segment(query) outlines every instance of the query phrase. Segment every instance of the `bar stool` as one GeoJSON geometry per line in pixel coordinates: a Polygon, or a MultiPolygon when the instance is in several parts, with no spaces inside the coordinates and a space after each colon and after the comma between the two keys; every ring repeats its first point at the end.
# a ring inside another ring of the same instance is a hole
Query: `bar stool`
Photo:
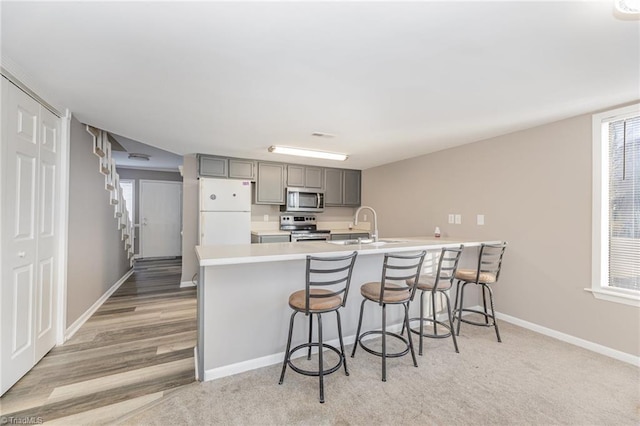
{"type": "Polygon", "coordinates": [[[493,295],[490,286],[498,281],[500,274],[504,253],[507,246],[507,242],[503,242],[498,244],[481,244],[476,269],[458,269],[454,275],[457,280],[456,287],[456,295],[454,313],[454,320],[457,320],[457,335],[459,336],[461,323],[463,322],[477,326],[494,327],[498,342],[501,342],[498,325],[496,321],[495,315],[493,295]],[[483,311],[467,308],[463,308],[464,289],[469,284],[473,284],[481,286],[483,299],[483,311]],[[462,314],[466,312],[481,314],[484,318],[484,323],[462,318],[462,314]],[[489,293],[490,309],[490,313],[487,309],[486,293],[489,293]],[[488,323],[490,317],[493,323],[488,323]],[[458,305],[458,296],[460,300],[458,305]]]}
{"type": "Polygon", "coordinates": [[[343,341],[339,308],[345,306],[349,289],[354,264],[358,253],[354,252],[348,256],[332,257],[322,257],[306,256],[306,282],[305,289],[292,293],[289,298],[289,305],[294,311],[291,316],[287,344],[279,384],[283,383],[287,364],[298,373],[309,376],[319,376],[320,403],[324,403],[324,375],[331,374],[344,365],[345,375],[349,375],[347,367],[343,341]],[[340,345],[340,350],[323,342],[321,313],[335,312],[337,317],[338,334],[340,345]],[[309,317],[309,335],[308,342],[291,349],[291,343],[295,317],[300,311],[309,317]],[[291,360],[293,354],[297,351],[303,349],[308,349],[307,359],[311,358],[311,350],[314,346],[318,348],[318,370],[305,370],[293,364],[291,360]],[[323,363],[323,352],[325,348],[334,351],[339,357],[338,363],[329,369],[325,369],[323,363]],[[317,316],[318,330],[318,342],[312,342],[312,329],[313,315],[317,316]]]}
{"type": "Polygon", "coordinates": [[[404,284],[408,279],[418,283],[421,267],[427,252],[423,251],[414,255],[385,254],[384,258],[381,281],[364,283],[361,287],[361,293],[364,298],[361,304],[360,312],[355,341],[351,357],[354,357],[358,344],[367,352],[382,358],[382,381],[386,382],[386,358],[405,356],[410,350],[414,366],[418,367],[412,341],[411,333],[407,333],[407,340],[400,334],[386,331],[386,305],[404,305],[404,325],[409,329],[408,314],[408,307],[415,294],[415,285],[411,287],[404,284]],[[371,330],[360,334],[365,304],[368,301],[378,303],[382,310],[382,330],[371,330]],[[363,344],[362,338],[369,335],[382,335],[382,352],[376,351],[363,344]],[[406,344],[405,350],[393,353],[387,353],[386,342],[387,336],[393,336],[406,344]]]}
{"type": "MultiPolygon", "coordinates": [[[[434,338],[443,338],[452,337],[455,351],[459,354],[459,351],[453,325],[452,312],[450,303],[450,299],[447,293],[452,287],[461,254],[463,250],[463,244],[456,248],[442,248],[437,260],[437,267],[434,275],[430,275],[422,276],[416,287],[420,292],[420,317],[408,319],[410,323],[414,321],[419,321],[419,329],[410,329],[411,332],[419,335],[419,355],[423,354],[423,337],[434,338]],[[436,314],[436,297],[438,294],[445,299],[448,318],[448,323],[438,320],[436,314]],[[424,314],[424,301],[425,293],[429,293],[431,298],[431,317],[427,318],[424,314]],[[424,327],[425,322],[429,323],[433,325],[433,333],[426,333],[424,327]],[[444,333],[438,333],[438,324],[448,331],[444,333]]],[[[414,283],[409,279],[406,284],[411,287],[414,283]]]]}

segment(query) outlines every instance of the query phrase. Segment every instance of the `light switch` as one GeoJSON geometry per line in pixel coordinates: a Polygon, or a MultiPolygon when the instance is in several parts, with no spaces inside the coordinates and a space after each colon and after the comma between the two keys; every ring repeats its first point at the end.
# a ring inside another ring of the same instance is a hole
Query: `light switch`
{"type": "Polygon", "coordinates": [[[456,214],[455,217],[455,224],[461,224],[462,222],[462,218],[461,214],[456,214]]]}
{"type": "Polygon", "coordinates": [[[482,214],[478,214],[477,217],[477,225],[484,225],[484,215],[482,214]]]}
{"type": "Polygon", "coordinates": [[[448,214],[448,223],[450,224],[454,224],[455,222],[455,215],[453,214],[448,214]]]}

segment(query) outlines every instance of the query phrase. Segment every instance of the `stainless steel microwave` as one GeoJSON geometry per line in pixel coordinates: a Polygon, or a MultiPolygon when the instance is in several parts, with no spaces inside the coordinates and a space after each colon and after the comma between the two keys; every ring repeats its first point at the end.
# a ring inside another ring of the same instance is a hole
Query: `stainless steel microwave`
{"type": "Polygon", "coordinates": [[[281,211],[296,212],[322,212],[324,209],[324,192],[314,191],[304,188],[296,188],[288,187],[286,190],[286,204],[281,207],[281,211]]]}

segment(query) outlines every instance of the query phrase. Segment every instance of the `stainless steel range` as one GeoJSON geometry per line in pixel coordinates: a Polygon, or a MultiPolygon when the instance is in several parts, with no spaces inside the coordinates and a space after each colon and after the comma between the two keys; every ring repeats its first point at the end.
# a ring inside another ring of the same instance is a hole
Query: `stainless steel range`
{"type": "Polygon", "coordinates": [[[291,231],[291,242],[312,241],[327,241],[330,237],[330,230],[318,230],[316,226],[316,218],[312,215],[299,215],[287,214],[280,216],[280,230],[291,231]]]}

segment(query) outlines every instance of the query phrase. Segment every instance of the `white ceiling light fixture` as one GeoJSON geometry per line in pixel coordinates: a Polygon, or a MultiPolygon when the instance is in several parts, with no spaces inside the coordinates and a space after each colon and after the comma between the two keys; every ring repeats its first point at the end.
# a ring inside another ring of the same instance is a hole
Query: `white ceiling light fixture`
{"type": "Polygon", "coordinates": [[[150,159],[150,155],[139,153],[130,153],[128,156],[129,159],[140,161],[149,161],[150,159]]]}
{"type": "Polygon", "coordinates": [[[621,13],[627,15],[636,16],[640,16],[640,0],[614,0],[616,10],[621,13]]]}
{"type": "Polygon", "coordinates": [[[278,146],[269,146],[268,151],[273,153],[280,154],[309,157],[314,158],[334,160],[340,161],[344,161],[348,158],[348,154],[337,153],[322,151],[298,148],[278,146]]]}

